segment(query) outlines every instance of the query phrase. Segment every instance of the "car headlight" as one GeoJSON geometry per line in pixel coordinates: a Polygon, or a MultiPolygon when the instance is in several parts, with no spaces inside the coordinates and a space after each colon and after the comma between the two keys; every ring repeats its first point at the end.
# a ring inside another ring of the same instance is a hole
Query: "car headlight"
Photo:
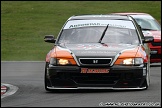
{"type": "Polygon", "coordinates": [[[143,59],[141,58],[129,58],[122,60],[121,64],[126,65],[139,65],[143,64],[143,59]]]}
{"type": "Polygon", "coordinates": [[[144,63],[142,58],[135,58],[134,60],[134,64],[137,65],[143,64],[144,63]]]}
{"type": "Polygon", "coordinates": [[[70,61],[69,61],[66,59],[58,59],[58,65],[66,65],[71,64],[70,61]]]}
{"type": "Polygon", "coordinates": [[[57,59],[55,58],[50,58],[50,65],[56,65],[57,63],[57,59]]]}
{"type": "Polygon", "coordinates": [[[72,63],[70,61],[66,59],[62,59],[50,58],[50,65],[70,65],[72,63]]]}
{"type": "Polygon", "coordinates": [[[128,59],[123,60],[123,63],[121,64],[130,65],[128,64],[133,64],[134,63],[134,59],[130,58],[128,59]]]}

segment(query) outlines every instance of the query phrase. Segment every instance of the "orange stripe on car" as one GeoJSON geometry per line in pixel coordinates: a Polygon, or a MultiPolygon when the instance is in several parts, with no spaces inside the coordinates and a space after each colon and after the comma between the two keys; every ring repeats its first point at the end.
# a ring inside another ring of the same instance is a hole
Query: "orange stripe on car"
{"type": "Polygon", "coordinates": [[[148,56],[145,55],[148,55],[144,52],[144,48],[140,46],[134,49],[123,51],[122,53],[115,62],[114,64],[121,64],[122,61],[127,58],[139,58],[139,57],[143,58],[144,62],[148,62],[148,56]]]}
{"type": "Polygon", "coordinates": [[[59,59],[66,59],[70,61],[73,65],[76,65],[76,62],[73,57],[70,53],[69,51],[62,49],[58,48],[60,47],[55,47],[55,50],[52,51],[50,55],[50,57],[53,57],[59,59]]]}

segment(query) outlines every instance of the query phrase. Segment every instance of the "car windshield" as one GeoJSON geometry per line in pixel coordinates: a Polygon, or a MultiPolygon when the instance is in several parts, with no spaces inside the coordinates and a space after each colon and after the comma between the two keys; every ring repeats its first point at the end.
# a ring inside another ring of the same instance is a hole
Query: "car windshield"
{"type": "Polygon", "coordinates": [[[157,23],[157,21],[153,19],[141,18],[135,18],[135,19],[140,26],[141,26],[142,30],[161,30],[161,26],[157,23]]]}
{"type": "Polygon", "coordinates": [[[133,21],[123,20],[71,20],[67,22],[62,31],[59,37],[58,42],[60,44],[69,44],[86,43],[106,43],[125,44],[138,44],[139,42],[136,30],[132,22],[133,21]]]}
{"type": "MultiPolygon", "coordinates": [[[[61,43],[65,44],[69,44],[84,43],[95,43],[99,42],[100,39],[102,35],[104,30],[105,30],[105,26],[95,26],[97,27],[91,26],[93,27],[82,27],[70,29],[65,29],[63,30],[58,43],[61,44],[61,43]]],[[[137,34],[135,30],[133,29],[123,28],[115,27],[111,27],[110,25],[106,31],[101,41],[101,43],[108,43],[125,44],[136,44],[136,46],[139,42],[137,34]]]]}

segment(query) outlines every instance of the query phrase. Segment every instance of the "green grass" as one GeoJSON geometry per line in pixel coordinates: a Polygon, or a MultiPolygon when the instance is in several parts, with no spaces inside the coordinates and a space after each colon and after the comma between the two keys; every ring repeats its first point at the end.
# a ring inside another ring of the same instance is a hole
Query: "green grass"
{"type": "Polygon", "coordinates": [[[1,61],[36,61],[40,61],[45,60],[45,57],[49,50],[52,48],[53,44],[43,42],[44,35],[53,34],[56,38],[58,34],[65,21],[72,15],[87,14],[106,14],[116,12],[145,12],[150,14],[154,17],[161,23],[161,1],[1,1],[1,61]]]}

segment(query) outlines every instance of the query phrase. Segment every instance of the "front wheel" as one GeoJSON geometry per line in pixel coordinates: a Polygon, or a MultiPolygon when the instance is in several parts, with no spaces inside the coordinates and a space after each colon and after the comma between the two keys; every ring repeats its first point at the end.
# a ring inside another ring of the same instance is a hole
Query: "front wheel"
{"type": "Polygon", "coordinates": [[[150,64],[148,62],[147,66],[147,70],[146,68],[147,72],[146,78],[144,82],[143,87],[146,87],[145,90],[148,89],[149,85],[150,87],[150,64]]]}
{"type": "Polygon", "coordinates": [[[46,61],[45,68],[44,81],[45,90],[48,91],[52,91],[52,90],[47,88],[49,81],[47,78],[47,73],[48,63],[46,61]]]}

